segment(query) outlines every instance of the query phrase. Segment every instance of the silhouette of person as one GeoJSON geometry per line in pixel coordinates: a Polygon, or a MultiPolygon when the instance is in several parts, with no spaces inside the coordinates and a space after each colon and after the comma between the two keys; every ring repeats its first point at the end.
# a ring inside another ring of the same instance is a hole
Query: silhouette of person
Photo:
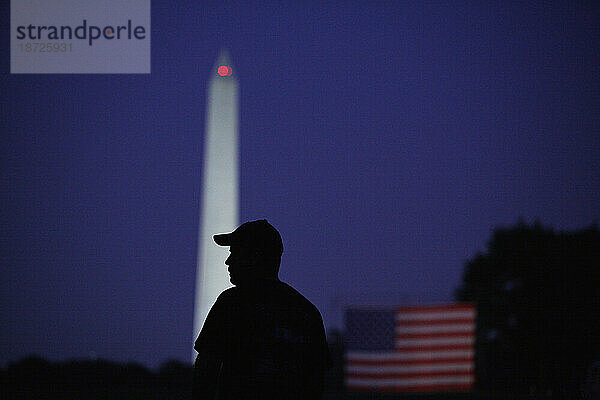
{"type": "Polygon", "coordinates": [[[255,399],[306,399],[315,400],[321,398],[324,384],[324,373],[331,363],[321,315],[313,304],[292,287],[279,280],[278,275],[283,248],[281,236],[273,226],[263,219],[244,223],[231,233],[215,235],[214,240],[218,245],[229,246],[230,254],[225,263],[228,267],[231,282],[235,286],[222,292],[211,309],[194,346],[198,353],[194,366],[194,399],[234,399],[238,400],[255,399]]]}

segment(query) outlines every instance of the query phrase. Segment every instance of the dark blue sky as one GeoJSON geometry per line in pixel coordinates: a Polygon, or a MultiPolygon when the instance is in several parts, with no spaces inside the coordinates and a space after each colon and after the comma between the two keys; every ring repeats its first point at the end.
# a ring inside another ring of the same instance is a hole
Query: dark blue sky
{"type": "Polygon", "coordinates": [[[241,92],[241,219],[267,218],[282,232],[285,250],[280,278],[295,286],[321,309],[327,328],[341,327],[343,306],[350,303],[371,304],[425,303],[451,300],[465,261],[484,248],[494,226],[515,224],[519,216],[558,229],[573,230],[588,226],[600,216],[600,51],[600,8],[586,3],[490,2],[442,6],[428,2],[254,2],[152,2],[152,73],[148,75],[9,75],[9,3],[0,4],[1,57],[0,62],[1,193],[0,234],[2,279],[0,285],[0,364],[34,353],[54,360],[95,355],[118,361],[136,361],[153,368],[168,358],[190,360],[207,82],[220,48],[229,47],[241,92]]]}

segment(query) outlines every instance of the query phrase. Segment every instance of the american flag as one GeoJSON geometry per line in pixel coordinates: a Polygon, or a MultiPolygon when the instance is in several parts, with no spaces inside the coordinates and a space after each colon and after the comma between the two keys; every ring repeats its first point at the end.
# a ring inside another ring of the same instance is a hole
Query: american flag
{"type": "Polygon", "coordinates": [[[459,391],[472,389],[474,382],[475,307],[471,304],[446,304],[430,306],[408,306],[391,309],[379,309],[361,308],[346,310],[346,349],[345,382],[348,390],[409,392],[459,391]]]}

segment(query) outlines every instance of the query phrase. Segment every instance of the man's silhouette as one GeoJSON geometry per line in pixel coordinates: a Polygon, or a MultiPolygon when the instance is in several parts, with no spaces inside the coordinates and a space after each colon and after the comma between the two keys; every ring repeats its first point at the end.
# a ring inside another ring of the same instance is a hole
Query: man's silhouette
{"type": "Polygon", "coordinates": [[[228,267],[231,282],[235,287],[223,291],[211,309],[194,346],[198,354],[195,364],[194,387],[194,399],[307,399],[316,400],[322,396],[324,372],[330,360],[322,319],[318,309],[297,291],[277,278],[283,247],[280,233],[264,219],[244,223],[231,233],[215,235],[214,239],[217,244],[230,247],[230,254],[225,263],[228,267]]]}

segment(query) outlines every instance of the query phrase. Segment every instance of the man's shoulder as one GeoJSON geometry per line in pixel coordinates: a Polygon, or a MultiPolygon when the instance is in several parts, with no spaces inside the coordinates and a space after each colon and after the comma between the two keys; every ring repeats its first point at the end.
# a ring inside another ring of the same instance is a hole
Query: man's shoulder
{"type": "Polygon", "coordinates": [[[321,315],[317,307],[301,293],[290,285],[284,282],[281,282],[283,289],[288,292],[290,297],[308,313],[312,315],[321,319],[321,315]]]}
{"type": "Polygon", "coordinates": [[[224,303],[236,300],[240,297],[240,289],[237,287],[233,286],[233,287],[228,288],[221,292],[217,298],[217,302],[221,302],[224,303]]]}
{"type": "Polygon", "coordinates": [[[225,290],[218,296],[216,304],[226,307],[228,305],[236,307],[242,303],[247,305],[258,304],[262,303],[266,300],[274,305],[280,306],[287,310],[291,307],[301,312],[318,320],[322,319],[321,315],[317,307],[301,293],[289,284],[278,280],[276,281],[263,282],[261,287],[239,287],[235,286],[225,290]]]}

